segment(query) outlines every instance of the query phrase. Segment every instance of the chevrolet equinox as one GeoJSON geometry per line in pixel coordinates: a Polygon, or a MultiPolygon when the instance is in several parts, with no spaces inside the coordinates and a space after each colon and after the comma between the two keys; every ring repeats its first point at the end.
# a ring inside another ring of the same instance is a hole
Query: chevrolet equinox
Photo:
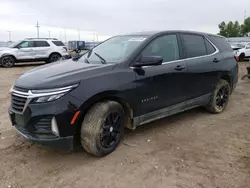
{"type": "Polygon", "coordinates": [[[81,144],[88,153],[97,156],[104,156],[114,151],[122,137],[125,127],[134,130],[137,126],[196,107],[204,106],[211,113],[220,113],[226,108],[231,94],[234,90],[238,79],[238,65],[232,49],[225,38],[217,35],[187,31],[162,31],[160,32],[145,32],[116,36],[105,41],[74,60],[67,60],[41,66],[26,72],[17,79],[11,89],[11,104],[9,108],[10,117],[12,124],[21,135],[31,141],[46,145],[72,150],[76,146],[81,144]]]}

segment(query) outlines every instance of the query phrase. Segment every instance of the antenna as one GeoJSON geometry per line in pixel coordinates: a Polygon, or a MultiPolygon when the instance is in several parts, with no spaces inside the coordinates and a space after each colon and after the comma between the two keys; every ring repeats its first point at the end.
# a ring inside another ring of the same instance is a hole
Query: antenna
{"type": "Polygon", "coordinates": [[[34,26],[37,27],[37,38],[39,38],[39,30],[40,26],[38,22],[37,20],[37,24],[34,26]]]}
{"type": "Polygon", "coordinates": [[[48,31],[49,37],[50,39],[50,35],[51,31],[50,30],[48,31]]]}

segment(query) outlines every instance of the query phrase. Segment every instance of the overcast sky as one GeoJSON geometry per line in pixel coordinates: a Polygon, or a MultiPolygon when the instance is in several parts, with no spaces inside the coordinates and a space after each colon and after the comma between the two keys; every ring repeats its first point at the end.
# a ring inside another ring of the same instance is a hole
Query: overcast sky
{"type": "Polygon", "coordinates": [[[12,30],[12,40],[18,40],[27,37],[36,37],[36,29],[34,26],[38,20],[40,24],[40,37],[48,37],[50,32],[52,37],[57,37],[65,40],[65,27],[67,40],[78,40],[78,34],[77,27],[81,31],[80,36],[82,40],[97,40],[96,33],[99,35],[99,41],[113,35],[134,31],[157,30],[179,29],[188,30],[195,30],[213,33],[218,33],[218,24],[223,20],[238,20],[243,23],[245,9],[247,12],[247,16],[250,16],[250,0],[0,0],[0,40],[8,41],[8,30],[12,30]]]}

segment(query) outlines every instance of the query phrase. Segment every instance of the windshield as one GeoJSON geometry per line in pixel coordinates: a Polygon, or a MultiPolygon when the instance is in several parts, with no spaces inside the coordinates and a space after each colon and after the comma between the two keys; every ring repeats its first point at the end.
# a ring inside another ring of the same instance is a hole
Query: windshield
{"type": "Polygon", "coordinates": [[[97,64],[104,63],[102,64],[111,63],[119,63],[121,62],[130,56],[136,48],[138,48],[141,44],[146,38],[145,36],[117,36],[112,38],[111,38],[104,42],[99,45],[83,55],[78,61],[81,62],[86,62],[92,64],[97,64]]]}
{"type": "Polygon", "coordinates": [[[7,47],[12,48],[13,48],[17,46],[21,41],[17,41],[17,42],[12,43],[7,47]]]}

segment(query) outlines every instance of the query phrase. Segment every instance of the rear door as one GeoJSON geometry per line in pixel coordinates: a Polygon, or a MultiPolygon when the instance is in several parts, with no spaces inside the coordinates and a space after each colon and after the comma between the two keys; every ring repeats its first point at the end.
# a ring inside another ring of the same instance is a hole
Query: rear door
{"type": "Polygon", "coordinates": [[[205,37],[201,35],[186,33],[188,34],[182,33],[181,36],[186,61],[188,70],[187,76],[186,78],[189,84],[186,87],[186,91],[187,99],[194,99],[200,97],[205,97],[212,91],[213,87],[216,82],[217,75],[216,70],[216,64],[219,64],[221,59],[221,55],[213,44],[205,37]]]}
{"type": "Polygon", "coordinates": [[[37,59],[41,59],[48,58],[49,54],[50,46],[48,42],[46,41],[34,41],[34,45],[35,57],[37,59]]]}
{"type": "Polygon", "coordinates": [[[181,54],[179,45],[178,34],[168,34],[156,38],[147,45],[142,52],[139,57],[148,56],[161,56],[163,59],[163,64],[158,66],[147,66],[140,69],[134,69],[136,73],[137,91],[136,97],[138,98],[140,114],[146,114],[183,102],[186,100],[185,90],[185,86],[187,83],[185,77],[187,71],[185,61],[181,59],[181,54]]]}
{"type": "Polygon", "coordinates": [[[18,49],[16,53],[16,58],[20,60],[30,60],[35,59],[35,55],[34,48],[33,50],[34,45],[33,41],[25,41],[21,42],[18,46],[18,49]]]}

